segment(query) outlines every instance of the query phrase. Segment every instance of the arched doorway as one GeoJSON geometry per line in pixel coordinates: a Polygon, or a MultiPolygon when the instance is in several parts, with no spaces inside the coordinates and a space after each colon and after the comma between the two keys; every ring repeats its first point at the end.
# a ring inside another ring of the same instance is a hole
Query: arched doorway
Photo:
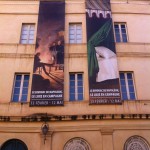
{"type": "Polygon", "coordinates": [[[84,139],[80,138],[74,138],[70,140],[69,140],[65,145],[63,150],[91,150],[90,146],[84,139]]]}
{"type": "Polygon", "coordinates": [[[143,138],[139,136],[133,136],[128,139],[127,140],[125,143],[124,148],[124,150],[150,150],[150,147],[147,141],[143,138]]]}
{"type": "Polygon", "coordinates": [[[2,145],[2,148],[1,146],[0,150],[28,150],[28,149],[25,143],[18,139],[12,139],[7,141],[2,145]]]}

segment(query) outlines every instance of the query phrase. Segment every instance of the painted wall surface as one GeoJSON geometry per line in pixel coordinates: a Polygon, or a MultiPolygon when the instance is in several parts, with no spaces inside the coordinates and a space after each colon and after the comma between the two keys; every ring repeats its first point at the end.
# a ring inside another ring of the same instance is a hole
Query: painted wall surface
{"type": "MultiPolygon", "coordinates": [[[[116,49],[118,60],[119,71],[133,71],[136,90],[137,101],[126,101],[121,105],[98,105],[89,106],[89,97],[88,90],[89,88],[88,81],[86,35],[85,8],[85,4],[84,0],[80,1],[76,0],[66,0],[65,37],[66,44],[65,47],[65,62],[64,81],[65,85],[64,90],[64,106],[58,107],[39,107],[33,108],[29,107],[31,84],[31,79],[30,81],[28,95],[28,102],[23,104],[21,103],[12,103],[11,100],[14,76],[15,73],[29,73],[32,75],[33,62],[35,47],[35,43],[32,45],[25,45],[19,44],[22,23],[35,23],[37,28],[37,24],[39,1],[0,1],[0,71],[0,116],[24,116],[36,113],[46,113],[57,115],[109,114],[150,114],[150,95],[149,88],[150,82],[149,78],[150,72],[150,27],[150,6],[148,1],[132,0],[127,1],[125,0],[111,0],[112,10],[112,15],[114,22],[122,22],[127,24],[128,38],[129,43],[116,43],[116,49]],[[81,102],[69,102],[69,72],[84,72],[84,100],[81,102]],[[69,45],[69,35],[68,33],[69,23],[82,23],[82,39],[83,43],[78,45],[75,44],[69,45]]],[[[146,139],[149,144],[150,142],[150,121],[137,119],[138,120],[119,120],[89,120],[75,121],[49,122],[49,124],[54,133],[50,137],[50,130],[45,145],[41,133],[41,127],[43,122],[30,122],[26,123],[18,122],[0,122],[0,146],[9,139],[18,138],[25,142],[30,150],[50,150],[51,148],[54,150],[62,150],[67,141],[75,137],[80,137],[86,140],[90,145],[92,150],[122,150],[125,142],[130,136],[136,135],[141,136],[146,139]]]]}
{"type": "MultiPolygon", "coordinates": [[[[77,113],[73,110],[79,109],[79,113],[88,112],[106,112],[105,109],[108,106],[94,106],[94,111],[92,107],[87,104],[89,98],[88,89],[87,58],[86,38],[85,17],[85,5],[84,1],[71,1],[67,0],[66,3],[65,34],[65,39],[66,43],[65,48],[65,79],[64,95],[65,107],[61,108],[64,114],[67,113],[77,113]],[[84,72],[84,100],[82,103],[78,102],[68,102],[69,100],[68,91],[69,93],[69,72],[84,72]],[[68,34],[69,23],[82,23],[83,44],[71,44],[73,45],[68,44],[69,40],[68,39],[69,35],[68,34]]],[[[0,4],[0,19],[2,24],[0,28],[1,32],[0,47],[0,66],[2,69],[4,65],[6,68],[0,70],[2,79],[0,78],[1,85],[1,89],[5,91],[7,90],[7,94],[1,94],[0,97],[2,103],[7,103],[3,106],[2,107],[1,112],[9,107],[7,104],[11,99],[12,90],[14,75],[15,72],[19,73],[23,72],[32,74],[34,47],[36,45],[23,45],[19,44],[21,28],[22,23],[35,23],[37,27],[38,1],[26,1],[22,2],[16,1],[1,1],[0,4]],[[6,78],[8,82],[5,82],[4,77],[6,78]],[[31,7],[24,7],[29,6],[31,7]]],[[[121,4],[117,1],[111,1],[113,17],[114,22],[126,22],[127,26],[129,41],[128,43],[117,43],[116,45],[118,60],[119,71],[134,71],[134,78],[135,82],[137,99],[140,100],[146,100],[149,104],[149,100],[150,94],[147,85],[149,84],[149,80],[140,80],[142,79],[148,78],[150,72],[149,65],[149,57],[150,49],[149,38],[147,38],[148,33],[150,33],[148,15],[149,11],[148,10],[149,6],[145,3],[145,4],[140,5],[141,2],[131,2],[127,4],[123,1],[121,4]],[[142,28],[140,27],[139,23],[143,24],[142,28]],[[147,22],[145,25],[145,19],[147,22]],[[133,7],[136,6],[136,9],[133,7]],[[125,5],[127,9],[125,9],[125,5]]],[[[117,106],[117,112],[124,112],[124,108],[126,103],[124,103],[123,106],[117,106]]],[[[35,110],[29,108],[25,103],[24,108],[28,108],[29,113],[35,112],[35,110]]],[[[116,112],[116,108],[114,106],[110,106],[110,112],[116,112]]],[[[58,109],[53,107],[50,111],[59,113],[58,109]]],[[[13,112],[17,115],[15,112],[19,112],[21,107],[17,107],[13,112]]],[[[144,113],[148,106],[144,106],[140,109],[144,108],[144,113]]],[[[29,95],[31,88],[31,79],[30,81],[29,90],[29,95]]],[[[16,105],[20,106],[20,104],[11,104],[12,106],[16,105]]],[[[132,111],[136,110],[130,105],[132,111]]],[[[131,102],[136,105],[136,102],[131,102]]],[[[41,110],[39,107],[37,110],[41,110]]],[[[28,101],[29,103],[29,96],[28,101]]]]}
{"type": "Polygon", "coordinates": [[[67,142],[71,139],[80,137],[81,138],[85,140],[90,146],[92,150],[118,150],[123,149],[125,143],[128,138],[135,135],[143,137],[149,144],[150,142],[150,135],[149,137],[150,132],[149,121],[143,121],[142,124],[140,120],[132,121],[131,121],[129,125],[129,120],[125,121],[110,120],[106,121],[101,120],[99,121],[89,121],[74,122],[74,121],[66,123],[62,122],[53,122],[49,123],[50,127],[50,130],[46,137],[45,145],[44,142],[44,138],[41,133],[41,127],[42,123],[1,123],[0,126],[0,130],[1,136],[4,138],[0,138],[0,146],[6,141],[10,139],[19,139],[23,141],[29,147],[27,148],[31,150],[38,149],[36,150],[41,150],[45,149],[46,150],[50,149],[57,150],[63,150],[64,147],[67,142]],[[12,127],[13,124],[13,129],[12,127]]]}

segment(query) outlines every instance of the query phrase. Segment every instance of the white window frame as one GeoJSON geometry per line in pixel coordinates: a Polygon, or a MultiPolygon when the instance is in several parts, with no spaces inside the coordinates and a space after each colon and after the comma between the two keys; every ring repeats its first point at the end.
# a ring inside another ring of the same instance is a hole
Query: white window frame
{"type": "Polygon", "coordinates": [[[122,23],[116,22],[115,21],[114,26],[115,40],[117,43],[123,42],[123,43],[127,43],[128,41],[127,27],[127,24],[126,23],[122,23]],[[126,33],[125,32],[126,36],[127,41],[125,41],[127,42],[123,41],[122,30],[121,29],[121,25],[125,25],[125,31],[126,33]],[[119,29],[120,42],[118,40],[117,42],[116,36],[115,25],[118,25],[119,29]]]}
{"type": "MultiPolygon", "coordinates": [[[[29,77],[27,90],[29,90],[29,82],[30,78],[30,74],[26,73],[22,74],[20,73],[16,73],[14,79],[13,89],[11,101],[14,102],[27,102],[27,99],[26,100],[26,101],[24,101],[21,99],[23,94],[22,95],[23,90],[23,86],[24,80],[25,75],[28,75],[29,77]],[[18,86],[19,90],[19,96],[18,101],[14,101],[13,97],[14,97],[15,94],[14,93],[16,87],[15,86],[17,75],[21,75],[21,83],[19,88],[18,86]]],[[[27,93],[27,97],[28,97],[28,91],[27,93]]]]}
{"type": "Polygon", "coordinates": [[[69,23],[69,42],[70,44],[79,44],[82,43],[82,23],[69,23]],[[78,26],[80,26],[81,27],[81,32],[80,33],[78,33],[78,26]],[[73,39],[71,39],[71,35],[74,35],[74,38],[73,39]],[[79,34],[81,36],[81,39],[78,39],[79,34]],[[71,30],[74,31],[74,34],[71,33],[71,30]],[[71,42],[71,40],[74,42],[71,42]],[[71,29],[71,28],[73,28],[71,29]],[[73,40],[74,40],[74,41],[73,40]]]}
{"type": "Polygon", "coordinates": [[[35,30],[35,24],[33,23],[23,23],[22,25],[20,39],[20,44],[27,44],[34,44],[34,40],[35,30]],[[28,32],[27,33],[27,34],[23,34],[23,30],[24,31],[28,32]],[[27,30],[24,30],[24,27],[27,26],[27,30]],[[31,29],[33,26],[34,29],[33,30],[31,29]],[[33,34],[30,34],[30,32],[33,32],[33,34]],[[23,37],[23,35],[25,36],[26,35],[26,38],[23,37]],[[31,35],[32,36],[34,37],[31,39],[31,35]],[[30,43],[30,39],[31,40],[33,41],[30,43]],[[25,40],[25,42],[22,41],[25,40]]]}
{"type": "Polygon", "coordinates": [[[84,81],[83,77],[83,73],[70,73],[69,76],[69,83],[70,85],[70,75],[75,75],[75,99],[74,100],[70,99],[70,90],[71,86],[69,85],[69,101],[83,101],[84,97],[84,88],[83,79],[84,81]],[[79,100],[78,93],[79,95],[78,90],[78,86],[79,88],[78,83],[78,75],[81,74],[82,76],[82,88],[83,92],[82,93],[83,99],[81,100],[79,100]]]}
{"type": "MultiPolygon", "coordinates": [[[[136,100],[136,98],[137,96],[136,96],[136,88],[135,87],[134,75],[133,75],[133,72],[120,72],[120,73],[123,73],[125,77],[125,87],[126,87],[126,91],[127,91],[127,100],[136,100]],[[131,74],[132,75],[133,88],[134,88],[135,99],[131,99],[131,97],[130,97],[130,90],[129,90],[128,77],[127,77],[127,74],[131,74]]],[[[121,92],[122,92],[122,89],[121,89],[121,92]]],[[[122,98],[124,97],[122,96],[122,98]]],[[[121,81],[121,78],[120,81],[121,81]]],[[[121,84],[121,83],[120,83],[121,84]]],[[[122,85],[121,85],[122,86],[122,85]]]]}

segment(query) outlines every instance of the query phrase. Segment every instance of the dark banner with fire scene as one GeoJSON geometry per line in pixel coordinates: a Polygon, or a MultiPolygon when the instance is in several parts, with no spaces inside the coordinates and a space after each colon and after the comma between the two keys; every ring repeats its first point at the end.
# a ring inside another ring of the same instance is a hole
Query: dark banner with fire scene
{"type": "Polygon", "coordinates": [[[37,29],[36,46],[34,59],[33,74],[32,84],[31,91],[31,95],[30,106],[56,106],[63,105],[64,85],[63,87],[64,79],[64,38],[65,16],[65,2],[59,1],[40,1],[39,9],[38,22],[37,29]]]}
{"type": "Polygon", "coordinates": [[[119,78],[119,74],[118,70],[116,53],[113,32],[112,17],[110,5],[110,0],[86,0],[86,14],[87,34],[87,38],[88,60],[88,66],[89,82],[89,86],[90,104],[120,104],[121,102],[120,93],[119,78]]]}

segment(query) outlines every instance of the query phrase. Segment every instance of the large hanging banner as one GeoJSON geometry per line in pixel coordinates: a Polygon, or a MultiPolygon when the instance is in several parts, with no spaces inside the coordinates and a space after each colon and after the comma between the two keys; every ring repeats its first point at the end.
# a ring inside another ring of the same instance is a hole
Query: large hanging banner
{"type": "Polygon", "coordinates": [[[65,16],[65,2],[61,1],[41,1],[39,7],[39,12],[37,30],[36,48],[35,53],[34,60],[33,77],[32,82],[31,95],[30,106],[54,106],[63,105],[63,95],[64,86],[63,88],[64,76],[64,38],[65,16]]]}
{"type": "Polygon", "coordinates": [[[89,86],[90,104],[116,104],[116,103],[120,104],[121,102],[120,94],[119,77],[116,53],[114,39],[112,21],[112,16],[110,6],[110,0],[86,0],[86,14],[87,34],[87,38],[88,60],[88,64],[89,82],[89,86]]]}

